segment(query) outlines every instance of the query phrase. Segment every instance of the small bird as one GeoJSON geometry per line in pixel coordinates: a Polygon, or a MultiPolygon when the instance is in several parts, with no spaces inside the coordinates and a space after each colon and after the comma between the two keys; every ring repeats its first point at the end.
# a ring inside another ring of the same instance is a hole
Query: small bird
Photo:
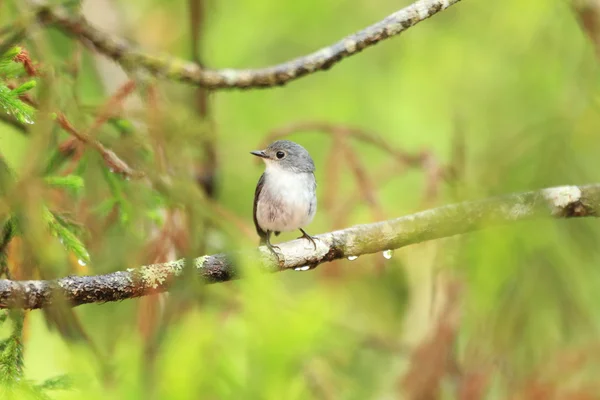
{"type": "Polygon", "coordinates": [[[303,233],[300,238],[305,238],[311,241],[316,251],[316,244],[314,239],[302,229],[312,221],[317,209],[315,170],[314,162],[306,149],[298,144],[287,140],[278,140],[269,145],[266,149],[258,151],[250,151],[251,154],[262,158],[266,165],[265,171],[259,179],[255,192],[253,212],[254,223],[262,245],[264,244],[275,254],[274,248],[280,248],[270,243],[271,232],[278,236],[282,232],[298,230],[303,233]]]}

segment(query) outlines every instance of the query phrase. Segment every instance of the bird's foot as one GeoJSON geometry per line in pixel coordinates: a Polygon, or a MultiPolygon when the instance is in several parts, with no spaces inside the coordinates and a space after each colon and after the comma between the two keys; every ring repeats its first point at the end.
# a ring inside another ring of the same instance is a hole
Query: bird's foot
{"type": "Polygon", "coordinates": [[[275,245],[273,245],[269,242],[265,242],[264,244],[275,257],[277,260],[278,264],[280,268],[281,269],[283,265],[283,259],[280,257],[281,253],[276,252],[276,249],[280,251],[281,251],[280,247],[275,245]]]}
{"type": "Polygon", "coordinates": [[[305,238],[309,240],[313,245],[315,251],[317,248],[317,244],[316,246],[315,238],[308,234],[302,229],[298,229],[302,232],[303,235],[297,238],[300,239],[305,238]]]}

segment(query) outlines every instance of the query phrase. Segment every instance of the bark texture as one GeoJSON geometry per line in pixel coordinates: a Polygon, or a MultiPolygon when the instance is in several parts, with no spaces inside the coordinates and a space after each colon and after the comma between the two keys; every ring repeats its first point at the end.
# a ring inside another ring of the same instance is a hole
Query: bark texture
{"type": "Polygon", "coordinates": [[[51,281],[46,280],[28,281],[0,280],[0,308],[41,308],[50,304],[59,296],[74,306],[82,304],[115,301],[138,297],[148,294],[167,291],[173,280],[182,275],[189,277],[189,273],[183,273],[185,268],[193,268],[193,275],[209,283],[222,282],[239,278],[243,271],[236,266],[252,267],[257,266],[265,272],[277,272],[285,269],[312,268],[329,261],[344,258],[352,259],[361,255],[395,249],[412,244],[474,231],[489,227],[538,218],[564,218],[597,216],[600,209],[600,183],[586,186],[563,186],[449,205],[386,221],[360,225],[316,236],[317,250],[308,240],[300,239],[280,244],[279,260],[273,256],[266,247],[229,254],[206,255],[193,260],[193,265],[187,266],[183,259],[166,263],[154,264],[98,276],[71,276],[51,281]]]}

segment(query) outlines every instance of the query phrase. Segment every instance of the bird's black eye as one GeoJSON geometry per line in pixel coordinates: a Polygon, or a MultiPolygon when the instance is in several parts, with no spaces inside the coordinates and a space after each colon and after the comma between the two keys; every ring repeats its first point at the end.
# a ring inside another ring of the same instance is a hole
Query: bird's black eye
{"type": "Polygon", "coordinates": [[[282,151],[278,151],[276,154],[276,156],[278,159],[282,159],[285,155],[286,154],[282,151]]]}

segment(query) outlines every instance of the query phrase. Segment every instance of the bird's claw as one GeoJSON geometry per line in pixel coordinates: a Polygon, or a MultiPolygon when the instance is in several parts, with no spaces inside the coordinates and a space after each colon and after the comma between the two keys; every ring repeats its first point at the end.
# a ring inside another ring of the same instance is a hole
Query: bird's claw
{"type": "Polygon", "coordinates": [[[280,252],[281,252],[281,250],[279,246],[273,245],[267,242],[265,245],[269,250],[275,257],[280,268],[280,270],[283,266],[283,259],[280,257],[281,253],[278,253],[275,249],[276,249],[280,252]]]}
{"type": "Polygon", "coordinates": [[[305,238],[307,239],[313,244],[314,248],[314,250],[317,250],[317,246],[315,240],[316,238],[313,237],[306,233],[304,230],[300,229],[300,231],[304,234],[296,239],[300,239],[305,238]]]}

